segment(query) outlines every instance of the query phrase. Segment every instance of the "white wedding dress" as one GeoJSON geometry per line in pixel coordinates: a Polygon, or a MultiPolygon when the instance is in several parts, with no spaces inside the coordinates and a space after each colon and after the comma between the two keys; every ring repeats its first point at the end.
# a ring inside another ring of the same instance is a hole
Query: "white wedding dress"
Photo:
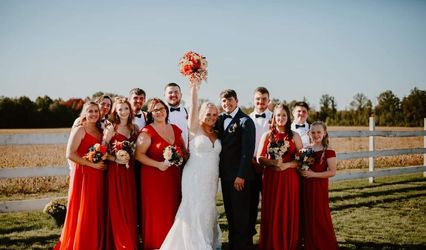
{"type": "Polygon", "coordinates": [[[219,156],[221,149],[221,142],[217,139],[214,143],[205,135],[199,133],[191,139],[189,144],[190,154],[189,159],[184,167],[182,177],[182,200],[176,215],[174,223],[160,249],[163,250],[209,250],[221,248],[221,232],[217,222],[216,195],[218,186],[219,166],[219,156]]]}

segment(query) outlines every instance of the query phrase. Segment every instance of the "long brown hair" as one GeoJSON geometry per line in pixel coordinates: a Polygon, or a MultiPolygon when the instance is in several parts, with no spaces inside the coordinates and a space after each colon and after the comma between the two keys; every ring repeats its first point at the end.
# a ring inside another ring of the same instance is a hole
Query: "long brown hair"
{"type": "Polygon", "coordinates": [[[127,98],[121,97],[117,97],[119,98],[115,98],[115,100],[111,110],[112,110],[111,114],[109,118],[109,119],[112,124],[114,128],[114,131],[116,131],[121,121],[116,109],[119,104],[126,104],[128,107],[130,112],[129,113],[126,124],[127,127],[131,132],[132,135],[136,129],[135,130],[135,125],[133,124],[134,114],[130,104],[127,98]]]}
{"type": "Polygon", "coordinates": [[[274,140],[273,136],[277,133],[278,133],[278,131],[276,127],[277,126],[275,120],[275,113],[278,109],[282,109],[286,112],[287,116],[287,121],[285,125],[285,132],[290,140],[293,138],[293,133],[291,129],[291,122],[292,124],[289,108],[286,104],[282,103],[278,103],[274,108],[272,120],[270,128],[270,139],[274,140]]]}

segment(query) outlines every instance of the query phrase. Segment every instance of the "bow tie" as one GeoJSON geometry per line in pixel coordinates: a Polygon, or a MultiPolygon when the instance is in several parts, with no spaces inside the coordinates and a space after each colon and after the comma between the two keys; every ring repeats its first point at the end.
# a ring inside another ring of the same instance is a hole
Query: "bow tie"
{"type": "Polygon", "coordinates": [[[255,118],[261,118],[259,117],[263,118],[266,118],[266,114],[264,113],[260,114],[255,114],[255,118]]]}
{"type": "Polygon", "coordinates": [[[106,120],[106,118],[103,118],[99,121],[102,123],[104,123],[106,120]]]}
{"type": "Polygon", "coordinates": [[[305,126],[305,124],[300,125],[296,124],[295,127],[296,129],[300,128],[304,128],[305,126]]]}
{"type": "Polygon", "coordinates": [[[180,107],[176,108],[170,107],[170,112],[179,111],[180,113],[180,107]]]}
{"type": "Polygon", "coordinates": [[[225,118],[223,119],[227,119],[228,118],[232,119],[232,116],[230,115],[225,114],[223,117],[225,118]]]}
{"type": "Polygon", "coordinates": [[[142,117],[142,113],[137,113],[139,114],[135,114],[135,117],[140,118],[142,117]]]}

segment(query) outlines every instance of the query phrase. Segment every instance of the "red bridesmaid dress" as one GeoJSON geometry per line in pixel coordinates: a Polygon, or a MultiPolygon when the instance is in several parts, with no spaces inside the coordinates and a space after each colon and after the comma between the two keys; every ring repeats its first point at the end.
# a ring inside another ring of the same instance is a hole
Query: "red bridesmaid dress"
{"type": "MultiPolygon", "coordinates": [[[[54,249],[103,249],[105,237],[105,201],[104,196],[105,186],[105,171],[78,164],[75,164],[72,170],[70,188],[68,197],[67,212],[62,233],[59,241],[54,249]]],[[[97,143],[101,143],[100,140],[86,132],[77,150],[78,155],[82,157],[88,152],[90,147],[97,143]]]]}
{"type": "MultiPolygon", "coordinates": [[[[173,224],[176,213],[181,200],[181,167],[171,166],[165,172],[150,166],[142,165],[140,170],[141,182],[141,237],[144,250],[159,249],[173,224]]],[[[141,130],[151,136],[151,144],[146,153],[147,156],[157,161],[164,161],[163,154],[163,149],[172,144],[170,144],[160,136],[152,126],[148,125],[141,130]]],[[[181,131],[177,126],[172,125],[174,133],[175,139],[174,145],[184,148],[184,143],[181,135],[181,131]]]]}
{"type": "MultiPolygon", "coordinates": [[[[106,249],[126,249],[133,250],[138,249],[137,220],[136,193],[134,159],[133,156],[129,162],[129,168],[126,168],[126,164],[119,164],[115,162],[108,162],[107,179],[107,216],[106,249]]],[[[111,144],[116,141],[120,142],[126,140],[133,143],[137,137],[132,137],[129,139],[125,136],[117,132],[111,139],[111,144]]]]}
{"type": "MultiPolygon", "coordinates": [[[[262,195],[261,219],[259,248],[265,250],[278,250],[297,249],[299,241],[300,189],[300,181],[298,173],[295,168],[290,168],[283,171],[277,171],[270,167],[264,168],[262,195]]],[[[286,153],[282,156],[283,162],[289,162],[294,160],[297,149],[293,140],[288,138],[286,133],[275,133],[275,141],[285,140],[289,141],[289,147],[286,153]]],[[[264,146],[262,150],[262,156],[267,157],[268,142],[264,146]]]]}
{"type": "MultiPolygon", "coordinates": [[[[329,205],[328,178],[304,178],[302,182],[303,188],[302,187],[303,210],[303,225],[305,249],[322,249],[327,250],[338,249],[338,246],[332,222],[329,205]]],[[[321,159],[322,151],[316,152],[315,155],[316,160],[311,169],[316,172],[323,172],[327,170],[327,158],[337,157],[334,150],[326,150],[322,164],[321,159]]]]}

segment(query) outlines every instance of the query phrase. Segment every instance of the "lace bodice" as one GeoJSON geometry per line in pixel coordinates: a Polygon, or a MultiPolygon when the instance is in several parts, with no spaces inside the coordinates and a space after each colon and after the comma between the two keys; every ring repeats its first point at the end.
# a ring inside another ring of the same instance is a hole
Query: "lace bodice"
{"type": "Polygon", "coordinates": [[[219,154],[221,150],[221,144],[219,139],[216,139],[214,143],[212,143],[210,139],[204,134],[200,133],[199,133],[193,137],[190,141],[189,145],[190,151],[190,153],[208,153],[213,151],[219,154]]]}

